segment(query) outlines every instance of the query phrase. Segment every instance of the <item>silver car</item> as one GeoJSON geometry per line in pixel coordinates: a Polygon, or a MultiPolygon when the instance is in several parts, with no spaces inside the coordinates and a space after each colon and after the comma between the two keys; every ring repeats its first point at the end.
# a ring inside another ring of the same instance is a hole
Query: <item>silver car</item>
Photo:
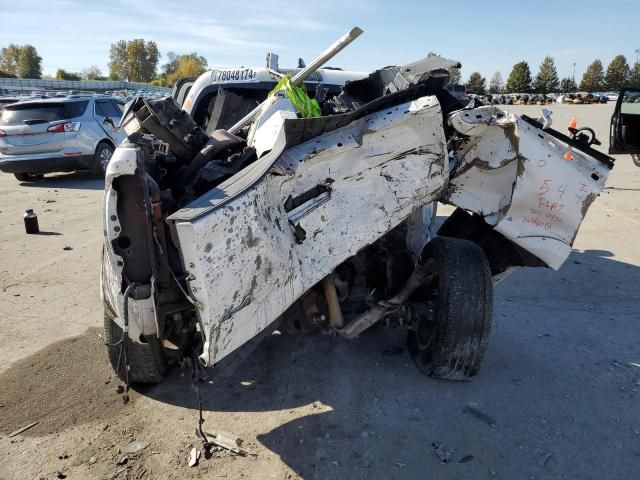
{"type": "Polygon", "coordinates": [[[102,176],[114,150],[124,137],[115,127],[122,116],[123,104],[120,100],[111,97],[72,95],[64,98],[40,99],[25,101],[7,106],[0,110],[0,171],[14,174],[19,181],[31,181],[40,179],[46,173],[89,169],[94,175],[102,176]]]}

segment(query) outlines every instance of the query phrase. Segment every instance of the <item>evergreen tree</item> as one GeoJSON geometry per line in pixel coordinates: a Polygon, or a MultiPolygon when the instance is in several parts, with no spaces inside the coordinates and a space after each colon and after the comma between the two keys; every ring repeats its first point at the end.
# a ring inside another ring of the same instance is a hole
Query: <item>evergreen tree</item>
{"type": "Polygon", "coordinates": [[[448,69],[450,79],[449,83],[453,85],[462,83],[461,82],[461,69],[459,68],[452,67],[448,69]]]}
{"type": "Polygon", "coordinates": [[[635,88],[640,88],[640,63],[635,63],[634,67],[630,72],[630,74],[627,80],[627,86],[635,88]]]}
{"type": "Polygon", "coordinates": [[[504,85],[501,73],[498,71],[496,72],[495,72],[490,82],[489,87],[489,92],[493,94],[497,94],[501,93],[504,87],[504,85]]]}
{"type": "Polygon", "coordinates": [[[588,92],[601,91],[604,85],[604,75],[602,63],[599,59],[595,59],[588,67],[584,74],[581,82],[580,83],[580,89],[588,92]]]}
{"type": "Polygon", "coordinates": [[[478,72],[473,72],[470,76],[468,81],[465,85],[467,92],[475,93],[480,94],[485,94],[486,90],[486,79],[478,72]]]}
{"type": "Polygon", "coordinates": [[[531,77],[530,68],[525,60],[514,65],[506,84],[506,93],[528,93],[531,89],[531,77]]]}
{"type": "Polygon", "coordinates": [[[608,67],[604,79],[604,84],[607,89],[616,91],[622,88],[626,83],[630,75],[630,70],[625,57],[622,55],[617,55],[611,62],[608,67]]]}
{"type": "Polygon", "coordinates": [[[575,82],[572,78],[564,77],[560,83],[560,91],[563,93],[572,93],[577,91],[577,86],[575,82]]]}
{"type": "Polygon", "coordinates": [[[555,92],[559,89],[559,81],[557,71],[552,57],[548,56],[545,58],[540,66],[539,71],[533,83],[533,87],[536,92],[544,94],[555,92]]]}

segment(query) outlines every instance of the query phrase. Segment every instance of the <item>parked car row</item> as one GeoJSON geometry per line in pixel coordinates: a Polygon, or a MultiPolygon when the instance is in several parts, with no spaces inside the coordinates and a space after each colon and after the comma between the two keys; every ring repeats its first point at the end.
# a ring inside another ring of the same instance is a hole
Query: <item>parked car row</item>
{"type": "Polygon", "coordinates": [[[447,88],[458,100],[469,101],[475,98],[484,104],[503,105],[546,105],[555,103],[578,104],[587,104],[604,103],[617,100],[618,94],[614,92],[595,92],[591,93],[585,92],[581,92],[565,94],[557,93],[542,94],[522,93],[498,94],[478,94],[466,91],[466,88],[462,85],[449,85],[447,88]]]}
{"type": "Polygon", "coordinates": [[[0,171],[14,174],[19,181],[32,181],[41,179],[45,173],[69,171],[84,169],[91,171],[95,176],[103,176],[107,164],[115,148],[124,139],[124,132],[120,132],[114,127],[119,123],[124,107],[124,102],[119,98],[102,95],[70,95],[63,97],[22,99],[14,97],[0,108],[0,171]]]}

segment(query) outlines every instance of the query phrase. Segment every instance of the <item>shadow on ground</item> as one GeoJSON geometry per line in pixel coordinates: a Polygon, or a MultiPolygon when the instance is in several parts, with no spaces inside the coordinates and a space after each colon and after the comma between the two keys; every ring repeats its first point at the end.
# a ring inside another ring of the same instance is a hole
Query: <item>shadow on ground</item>
{"type": "MultiPolygon", "coordinates": [[[[405,330],[381,325],[353,341],[319,335],[293,336],[275,334],[266,339],[229,379],[201,385],[205,417],[226,412],[238,419],[238,412],[261,412],[265,414],[252,428],[258,440],[303,478],[424,478],[427,472],[435,478],[559,478],[571,471],[570,478],[631,478],[640,468],[640,420],[637,415],[640,355],[637,286],[640,282],[640,268],[614,260],[608,251],[574,252],[560,272],[530,268],[516,273],[497,288],[492,336],[481,373],[468,383],[443,382],[424,377],[413,365],[405,348],[405,330]],[[450,463],[442,464],[431,449],[434,441],[450,450],[450,463]],[[464,408],[470,403],[485,416],[471,415],[464,408]],[[396,345],[403,348],[399,355],[384,354],[396,345]],[[278,425],[267,432],[264,425],[278,425]]],[[[1,431],[9,431],[37,420],[41,423],[25,434],[38,436],[77,425],[123,415],[137,404],[124,405],[114,389],[116,383],[95,329],[85,335],[56,343],[0,373],[1,431]]],[[[189,387],[189,370],[176,368],[162,385],[136,388],[137,393],[161,402],[190,409],[196,421],[196,399],[189,387]]],[[[204,428],[218,428],[213,419],[204,428]]]]}
{"type": "Polygon", "coordinates": [[[30,436],[59,432],[73,426],[106,419],[118,413],[125,407],[122,401],[114,392],[117,381],[105,354],[98,329],[91,328],[84,335],[56,342],[31,356],[17,362],[8,369],[0,374],[0,431],[7,433],[33,422],[39,424],[25,433],[30,436]]]}
{"type": "MultiPolygon", "coordinates": [[[[229,380],[202,387],[205,412],[288,412],[298,417],[257,438],[303,478],[416,478],[425,474],[424,468],[437,469],[444,478],[492,477],[498,466],[510,465],[504,478],[557,477],[561,472],[574,471],[577,478],[596,478],[623,465],[640,467],[640,449],[635,453],[623,447],[624,441],[636,439],[631,426],[639,430],[634,385],[640,385],[640,369],[630,367],[628,362],[640,362],[640,347],[637,341],[638,316],[636,287],[640,282],[640,268],[614,260],[610,251],[574,252],[559,273],[544,269],[523,269],[497,288],[493,336],[480,375],[467,383],[444,382],[424,377],[413,365],[405,347],[405,329],[378,327],[354,341],[317,335],[294,337],[276,334],[266,339],[229,380]],[[626,426],[627,440],[592,435],[603,424],[626,426]],[[442,465],[431,450],[433,441],[452,449],[451,462],[442,465]],[[495,425],[463,411],[469,402],[495,421],[495,425]],[[393,345],[404,348],[399,355],[384,355],[393,345]],[[591,460],[599,455],[598,466],[594,469],[591,460]]],[[[175,371],[166,383],[141,392],[157,400],[193,409],[196,397],[185,389],[189,372],[175,371]]]]}
{"type": "Polygon", "coordinates": [[[88,172],[73,172],[71,173],[66,173],[47,175],[42,180],[31,182],[20,182],[21,187],[36,188],[50,188],[73,189],[104,190],[104,179],[97,179],[89,174],[88,172]]]}

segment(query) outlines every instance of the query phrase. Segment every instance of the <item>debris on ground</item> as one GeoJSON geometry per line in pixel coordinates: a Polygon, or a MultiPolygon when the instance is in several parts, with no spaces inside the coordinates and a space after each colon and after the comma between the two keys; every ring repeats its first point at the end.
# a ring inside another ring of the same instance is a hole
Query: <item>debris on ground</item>
{"type": "Polygon", "coordinates": [[[70,246],[65,246],[64,245],[63,250],[68,251],[72,250],[74,249],[70,246]]]}
{"type": "Polygon", "coordinates": [[[407,465],[407,464],[400,462],[396,462],[395,464],[398,468],[402,469],[406,467],[407,465]]]}
{"type": "Polygon", "coordinates": [[[200,432],[196,428],[196,435],[204,441],[206,447],[217,446],[239,455],[246,456],[251,453],[240,446],[244,443],[242,439],[230,433],[221,431],[213,432],[204,432],[206,439],[201,438],[200,432]]]}
{"type": "Polygon", "coordinates": [[[451,455],[456,451],[452,450],[437,442],[432,442],[432,449],[435,454],[438,458],[440,462],[445,464],[449,463],[451,455]]]}
{"type": "Polygon", "coordinates": [[[200,452],[197,448],[193,447],[190,452],[188,466],[191,467],[198,465],[199,460],[200,456],[200,452]]]}
{"type": "Polygon", "coordinates": [[[7,435],[7,438],[11,438],[18,435],[35,426],[40,422],[33,422],[14,431],[7,435]]]}
{"type": "Polygon", "coordinates": [[[112,480],[116,478],[121,474],[127,471],[128,467],[127,466],[116,469],[108,478],[108,480],[112,480]]]}
{"type": "Polygon", "coordinates": [[[466,463],[471,461],[475,458],[474,457],[473,455],[464,455],[459,461],[459,463],[466,463]]]}
{"type": "Polygon", "coordinates": [[[124,447],[119,449],[120,453],[125,454],[133,454],[138,452],[148,447],[149,446],[149,442],[132,442],[130,443],[124,447]]]}
{"type": "Polygon", "coordinates": [[[552,452],[551,454],[550,452],[545,454],[539,459],[538,463],[541,467],[545,467],[550,458],[552,457],[552,452]]]}
{"type": "Polygon", "coordinates": [[[91,456],[93,457],[90,457],[88,463],[91,465],[95,464],[97,462],[97,458],[95,456],[91,456]]]}
{"type": "Polygon", "coordinates": [[[488,415],[477,408],[475,403],[468,403],[463,410],[463,413],[467,413],[473,416],[482,421],[493,428],[497,427],[496,426],[496,422],[494,418],[488,415]]]}

